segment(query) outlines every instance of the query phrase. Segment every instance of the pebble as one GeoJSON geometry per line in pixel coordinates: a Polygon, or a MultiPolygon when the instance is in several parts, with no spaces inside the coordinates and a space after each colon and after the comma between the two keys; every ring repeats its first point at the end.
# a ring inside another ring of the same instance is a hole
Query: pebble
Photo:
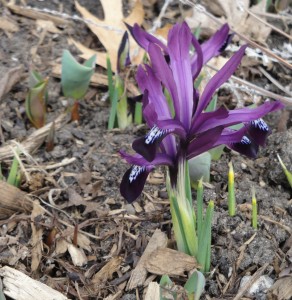
{"type": "MultiPolygon", "coordinates": [[[[248,297],[253,297],[261,293],[266,293],[269,288],[273,285],[274,281],[273,279],[266,275],[263,275],[258,278],[246,292],[245,295],[248,297]]],[[[241,288],[249,281],[252,276],[248,275],[243,277],[240,284],[240,288],[241,288]]]]}
{"type": "Polygon", "coordinates": [[[259,183],[259,184],[261,187],[265,187],[266,185],[266,183],[265,182],[261,180],[259,183]]]}
{"type": "Polygon", "coordinates": [[[244,163],[241,163],[241,167],[244,171],[247,167],[248,166],[244,163]]]}

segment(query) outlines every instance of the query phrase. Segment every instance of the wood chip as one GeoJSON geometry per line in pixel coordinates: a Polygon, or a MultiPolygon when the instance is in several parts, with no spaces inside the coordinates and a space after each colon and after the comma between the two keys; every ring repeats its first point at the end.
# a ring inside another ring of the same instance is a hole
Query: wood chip
{"type": "Polygon", "coordinates": [[[147,272],[146,267],[145,265],[152,253],[159,248],[166,248],[168,239],[167,238],[166,234],[162,232],[158,229],[157,228],[150,240],[146,248],[135,269],[132,271],[131,276],[126,288],[127,290],[131,290],[139,286],[142,286],[145,280],[146,280],[147,272]]]}
{"type": "Polygon", "coordinates": [[[71,257],[72,261],[75,267],[76,266],[80,266],[80,267],[86,264],[87,262],[87,258],[83,250],[83,249],[78,248],[72,244],[69,244],[68,247],[68,251],[71,257]]]}
{"type": "Polygon", "coordinates": [[[164,249],[158,249],[151,254],[145,264],[145,266],[148,272],[159,275],[163,275],[165,274],[171,276],[181,276],[185,275],[184,273],[189,271],[200,266],[198,264],[195,258],[191,256],[186,254],[169,248],[164,249]]]}
{"type": "Polygon", "coordinates": [[[33,209],[31,214],[31,218],[32,224],[31,222],[32,234],[31,242],[32,248],[31,252],[32,250],[31,270],[35,272],[38,268],[42,257],[43,245],[42,239],[43,233],[43,228],[34,223],[36,219],[37,218],[38,218],[44,214],[44,209],[40,206],[39,201],[35,200],[33,203],[33,209]]]}
{"type": "Polygon", "coordinates": [[[22,65],[18,66],[9,70],[3,74],[3,76],[0,81],[0,102],[2,98],[2,97],[10,91],[16,83],[20,81],[21,78],[24,71],[24,67],[25,66],[22,65]]]}
{"type": "Polygon", "coordinates": [[[0,269],[0,276],[3,277],[4,294],[9,297],[13,299],[22,300],[53,300],[51,299],[58,300],[67,300],[68,298],[63,295],[59,292],[44,284],[33,279],[26,275],[21,272],[7,266],[0,269]]]}
{"type": "Polygon", "coordinates": [[[158,283],[156,282],[151,282],[148,286],[146,294],[144,299],[147,300],[160,300],[160,287],[158,283]]]}
{"type": "Polygon", "coordinates": [[[31,211],[32,207],[32,204],[26,193],[23,192],[19,189],[3,181],[0,181],[1,200],[0,203],[0,219],[7,219],[17,212],[27,212],[31,211]]]}
{"type": "Polygon", "coordinates": [[[275,282],[273,286],[269,289],[268,294],[271,295],[271,299],[283,300],[287,300],[292,299],[292,275],[290,275],[279,279],[275,282]]]}

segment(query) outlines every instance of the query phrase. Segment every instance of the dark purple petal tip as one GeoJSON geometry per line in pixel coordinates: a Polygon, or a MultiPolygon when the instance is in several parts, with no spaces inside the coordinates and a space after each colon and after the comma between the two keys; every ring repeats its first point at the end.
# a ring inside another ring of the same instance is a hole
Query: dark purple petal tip
{"type": "Polygon", "coordinates": [[[126,30],[122,38],[118,51],[118,57],[117,68],[118,72],[119,72],[127,66],[131,64],[129,50],[129,38],[128,33],[126,30]]]}
{"type": "Polygon", "coordinates": [[[150,162],[153,161],[156,155],[156,151],[161,141],[169,132],[168,130],[158,128],[155,124],[150,131],[143,137],[137,139],[133,142],[132,147],[136,152],[143,156],[146,160],[150,162]]]}
{"type": "Polygon", "coordinates": [[[254,120],[250,122],[248,132],[249,136],[259,145],[262,146],[266,145],[265,144],[266,139],[270,132],[270,130],[268,126],[264,120],[260,118],[261,119],[254,120]]]}
{"type": "Polygon", "coordinates": [[[228,147],[235,151],[240,153],[248,157],[252,158],[256,158],[258,152],[259,146],[257,143],[246,136],[243,136],[240,143],[233,143],[228,145],[228,147]]]}
{"type": "Polygon", "coordinates": [[[123,197],[130,203],[131,203],[137,199],[141,194],[145,184],[148,175],[150,171],[147,167],[143,166],[134,165],[129,169],[127,170],[122,179],[120,187],[120,192],[123,197]]]}

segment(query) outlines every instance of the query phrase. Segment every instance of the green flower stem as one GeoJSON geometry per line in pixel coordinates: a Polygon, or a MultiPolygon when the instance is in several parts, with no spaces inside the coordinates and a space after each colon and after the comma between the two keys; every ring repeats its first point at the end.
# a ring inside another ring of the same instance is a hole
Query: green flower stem
{"type": "Polygon", "coordinates": [[[234,172],[232,162],[231,162],[227,165],[229,165],[228,180],[228,206],[229,214],[230,216],[234,216],[236,212],[236,203],[234,187],[234,172]]]}
{"type": "Polygon", "coordinates": [[[139,125],[142,124],[143,117],[142,116],[142,103],[137,102],[135,105],[135,109],[134,120],[135,124],[139,125]]]}
{"type": "Polygon", "coordinates": [[[197,192],[197,229],[199,240],[200,238],[202,233],[203,215],[203,182],[201,178],[198,183],[197,192]]]}

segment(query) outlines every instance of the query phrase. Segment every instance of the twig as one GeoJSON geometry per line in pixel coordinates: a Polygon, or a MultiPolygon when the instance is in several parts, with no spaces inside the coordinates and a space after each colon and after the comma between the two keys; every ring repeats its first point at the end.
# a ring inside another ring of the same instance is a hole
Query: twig
{"type": "MultiPolygon", "coordinates": [[[[247,81],[236,76],[232,75],[231,78],[231,79],[240,84],[243,85],[248,88],[252,89],[252,92],[255,92],[259,94],[270,98],[279,100],[283,102],[286,105],[291,107],[292,105],[292,98],[287,97],[279,95],[275,93],[265,90],[265,89],[251,83],[247,81]]],[[[216,68],[212,66],[207,64],[208,67],[218,72],[219,70],[216,68]]]]}
{"type": "Polygon", "coordinates": [[[165,15],[167,9],[170,4],[173,0],[165,0],[164,3],[163,7],[162,7],[158,17],[154,20],[152,28],[149,31],[149,33],[155,33],[156,30],[160,27],[161,27],[161,20],[165,15]]]}
{"type": "Polygon", "coordinates": [[[261,219],[266,221],[272,223],[281,227],[285,230],[290,234],[292,234],[292,229],[289,227],[285,225],[270,218],[262,215],[257,216],[261,219]]]}
{"type": "Polygon", "coordinates": [[[264,12],[255,12],[256,15],[261,15],[269,18],[273,18],[280,19],[284,20],[284,19],[292,21],[292,15],[288,15],[276,14],[264,12]]]}
{"type": "Polygon", "coordinates": [[[60,167],[66,166],[76,161],[76,157],[71,157],[73,158],[64,158],[61,162],[49,165],[44,166],[42,165],[38,165],[38,167],[29,168],[26,170],[31,172],[34,171],[45,170],[49,170],[56,169],[60,167]]]}
{"type": "Polygon", "coordinates": [[[291,40],[292,38],[292,36],[286,33],[280,29],[269,23],[264,20],[249,10],[246,9],[242,7],[245,11],[260,22],[271,28],[275,31],[282,35],[291,40]]]}
{"type": "Polygon", "coordinates": [[[259,69],[265,76],[267,78],[276,86],[281,90],[287,94],[291,97],[292,97],[292,92],[289,91],[284,87],[274,78],[267,72],[261,67],[259,67],[259,69]]]}
{"type": "Polygon", "coordinates": [[[247,283],[239,290],[236,296],[233,300],[240,300],[244,294],[252,285],[264,272],[269,265],[270,264],[266,263],[261,268],[257,270],[247,283]]]}
{"type": "MultiPolygon", "coordinates": [[[[53,122],[49,123],[43,127],[35,131],[30,135],[21,143],[17,143],[17,146],[14,146],[15,149],[20,148],[22,152],[26,153],[30,153],[34,151],[40,147],[50,130],[52,123],[53,122]]],[[[11,145],[5,145],[7,146],[0,147],[0,160],[2,160],[8,158],[13,157],[14,153],[11,149],[11,145]]],[[[61,114],[55,121],[55,126],[56,130],[62,127],[66,121],[67,114],[61,114]]],[[[10,141],[10,143],[15,143],[15,141],[10,141]]]]}

